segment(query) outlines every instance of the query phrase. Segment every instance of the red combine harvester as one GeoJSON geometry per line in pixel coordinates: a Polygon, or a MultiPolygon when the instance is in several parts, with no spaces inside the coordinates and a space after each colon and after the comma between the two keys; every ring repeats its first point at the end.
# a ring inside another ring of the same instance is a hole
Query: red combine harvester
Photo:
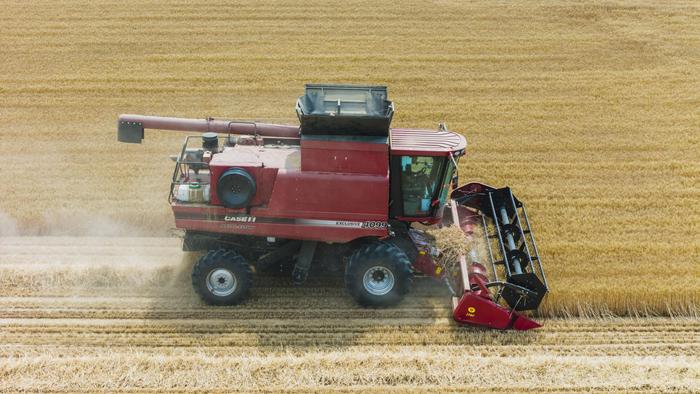
{"type": "Polygon", "coordinates": [[[520,312],[537,309],[548,289],[525,208],[508,187],[498,189],[474,182],[457,188],[457,165],[466,148],[465,138],[442,127],[437,131],[389,128],[394,111],[385,86],[307,85],[296,106],[300,127],[215,119],[198,120],[121,114],[118,121],[118,141],[140,144],[146,128],[153,129],[203,132],[202,136],[188,136],[179,155],[173,157],[175,164],[169,198],[178,228],[185,230],[183,250],[208,252],[196,262],[192,274],[192,286],[205,302],[216,305],[231,305],[245,300],[252,286],[253,268],[264,269],[293,260],[292,280],[299,285],[304,282],[312,264],[345,264],[345,282],[350,295],[362,306],[389,306],[398,303],[408,291],[414,274],[433,277],[445,282],[453,294],[453,315],[456,322],[502,329],[525,330],[541,326],[520,312]],[[459,226],[473,250],[450,265],[440,261],[440,252],[423,228],[430,226],[459,226]],[[484,242],[480,257],[478,241],[484,242]]]}

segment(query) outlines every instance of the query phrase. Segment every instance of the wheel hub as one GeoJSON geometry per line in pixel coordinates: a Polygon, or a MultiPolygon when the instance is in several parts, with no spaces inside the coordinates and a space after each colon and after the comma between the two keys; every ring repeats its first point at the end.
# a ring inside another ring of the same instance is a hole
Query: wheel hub
{"type": "Polygon", "coordinates": [[[375,266],[366,271],[363,277],[363,285],[366,291],[372,295],[381,296],[390,292],[394,288],[395,280],[393,273],[385,267],[381,266],[375,266]]]}
{"type": "Polygon", "coordinates": [[[220,297],[230,296],[236,289],[237,285],[237,281],[235,276],[231,271],[221,268],[213,270],[208,274],[206,282],[208,290],[213,294],[220,297]]]}

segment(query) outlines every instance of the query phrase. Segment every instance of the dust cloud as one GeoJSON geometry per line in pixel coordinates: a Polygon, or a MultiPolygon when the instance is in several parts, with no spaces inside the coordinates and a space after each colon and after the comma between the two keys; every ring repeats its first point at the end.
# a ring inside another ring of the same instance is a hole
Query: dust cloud
{"type": "Polygon", "coordinates": [[[3,211],[0,211],[0,236],[5,237],[9,237],[18,236],[19,234],[17,225],[17,221],[12,217],[3,211]]]}
{"type": "Polygon", "coordinates": [[[20,218],[10,213],[0,210],[0,236],[7,237],[32,236],[63,236],[86,237],[165,237],[172,236],[176,230],[173,225],[171,216],[164,219],[157,217],[153,218],[146,215],[141,215],[137,217],[133,215],[125,216],[118,213],[111,215],[71,209],[60,209],[58,210],[49,210],[30,218],[20,218]]]}

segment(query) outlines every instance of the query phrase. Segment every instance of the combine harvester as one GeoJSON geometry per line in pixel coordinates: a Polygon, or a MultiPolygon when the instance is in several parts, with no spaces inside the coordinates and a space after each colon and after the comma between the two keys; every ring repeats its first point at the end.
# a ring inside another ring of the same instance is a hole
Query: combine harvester
{"type": "Polygon", "coordinates": [[[253,271],[293,260],[292,280],[299,285],[305,281],[312,263],[345,264],[345,284],[352,297],[363,306],[392,306],[403,299],[415,274],[443,279],[453,293],[453,316],[457,322],[500,329],[525,330],[541,326],[521,312],[538,308],[548,288],[524,205],[506,188],[498,189],[475,182],[457,188],[457,164],[466,151],[466,138],[441,126],[438,131],[389,128],[395,110],[384,86],[308,85],[295,106],[301,126],[280,125],[217,119],[200,120],[122,114],[118,120],[118,141],[140,144],[146,129],[204,132],[201,136],[188,136],[175,160],[169,199],[177,227],[184,230],[183,250],[208,252],[193,265],[192,286],[205,302],[216,305],[233,305],[246,299],[252,286],[253,271]],[[440,261],[441,251],[434,248],[434,239],[422,230],[427,226],[459,226],[473,250],[450,265],[440,261]],[[486,257],[479,258],[477,240],[485,239],[486,257]]]}

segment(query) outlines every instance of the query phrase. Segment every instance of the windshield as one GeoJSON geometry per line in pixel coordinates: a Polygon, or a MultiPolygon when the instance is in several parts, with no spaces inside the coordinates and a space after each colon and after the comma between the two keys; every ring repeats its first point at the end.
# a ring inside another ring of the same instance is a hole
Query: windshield
{"type": "Polygon", "coordinates": [[[403,198],[403,211],[404,216],[428,216],[431,210],[433,201],[437,198],[436,193],[439,187],[442,188],[444,182],[442,182],[443,168],[445,164],[445,157],[426,156],[401,156],[401,186],[403,198]]]}

